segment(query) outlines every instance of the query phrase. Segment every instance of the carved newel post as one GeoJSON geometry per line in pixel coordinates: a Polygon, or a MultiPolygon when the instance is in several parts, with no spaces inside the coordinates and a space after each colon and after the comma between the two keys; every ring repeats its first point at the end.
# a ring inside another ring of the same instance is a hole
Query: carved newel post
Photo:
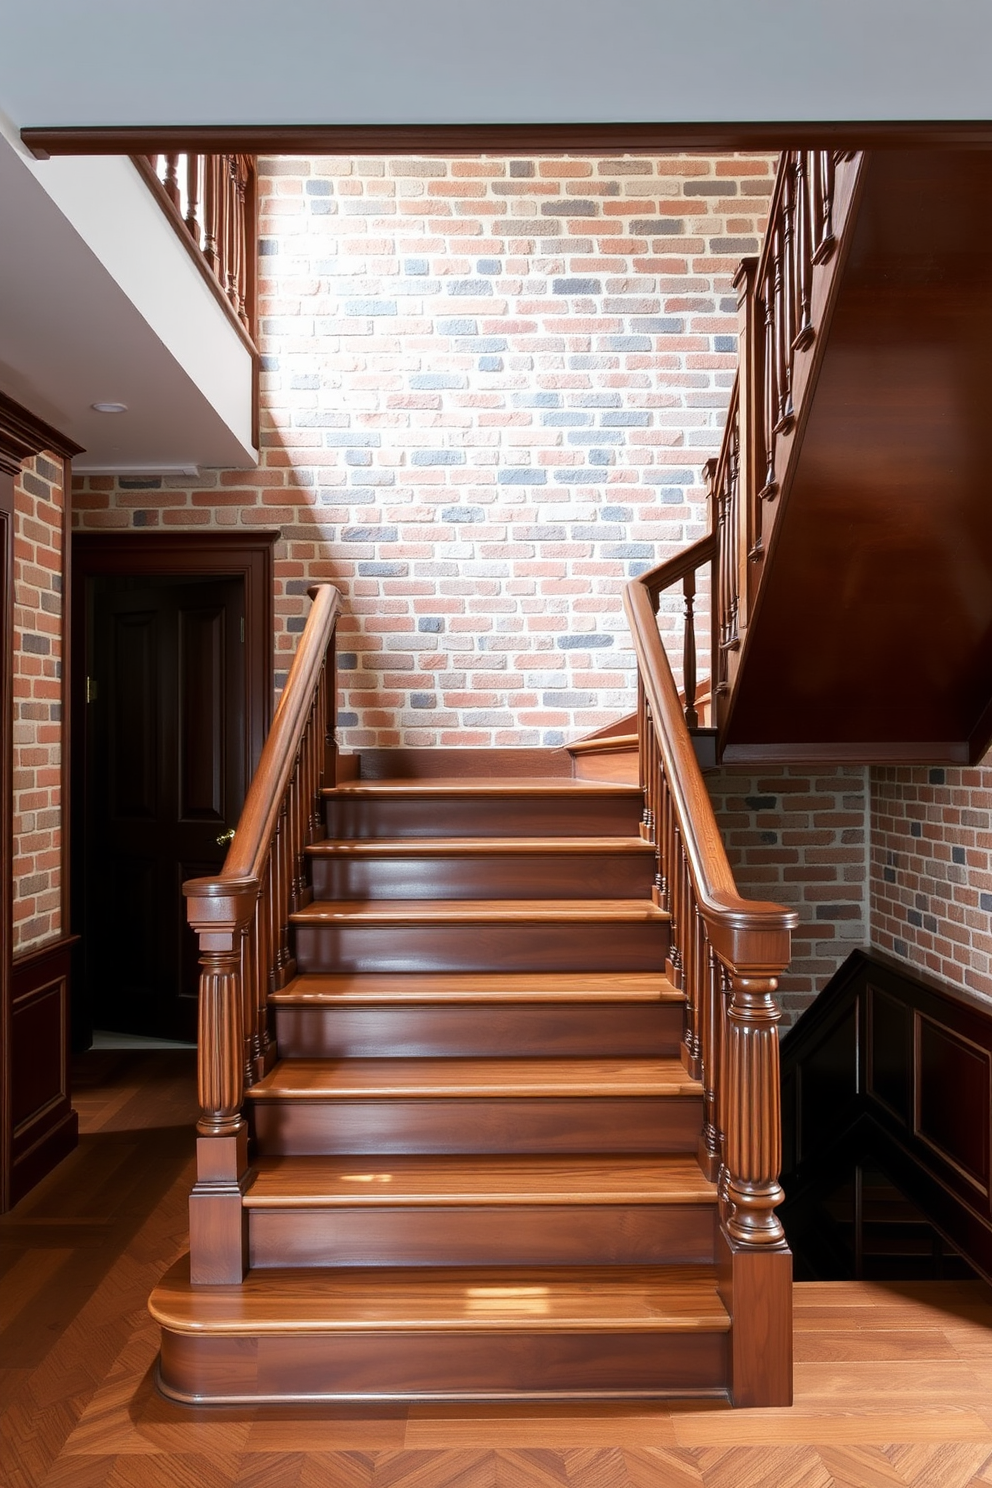
{"type": "Polygon", "coordinates": [[[781,1165],[781,1131],[778,1026],[781,1016],[774,997],[777,979],[736,974],[731,976],[727,1028],[726,1073],[727,1082],[725,1195],[728,1202],[726,1227],[729,1237],[745,1246],[775,1246],[785,1244],[784,1229],[774,1210],[785,1196],[778,1179],[781,1165]]]}
{"type": "Polygon", "coordinates": [[[247,1173],[247,1128],[242,1112],[245,1084],[244,990],[242,984],[242,938],[254,912],[259,890],[258,881],[249,879],[191,880],[184,885],[189,923],[200,939],[198,1086],[201,1113],[197,1125],[197,1178],[190,1197],[190,1260],[192,1281],[199,1284],[241,1282],[247,1268],[247,1236],[242,1200],[247,1173]]]}

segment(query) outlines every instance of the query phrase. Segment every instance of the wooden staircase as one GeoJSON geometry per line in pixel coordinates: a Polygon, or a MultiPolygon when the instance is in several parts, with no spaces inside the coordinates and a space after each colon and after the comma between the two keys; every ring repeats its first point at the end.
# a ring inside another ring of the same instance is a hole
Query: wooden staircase
{"type": "Polygon", "coordinates": [[[247,1090],[252,1157],[242,1197],[249,1269],[244,1285],[191,1285],[187,1268],[174,1268],[153,1297],[152,1312],[163,1328],[162,1386],[180,1400],[223,1398],[597,1396],[727,1391],[729,1317],[718,1293],[715,1254],[717,1192],[697,1162],[703,1090],[680,1060],[685,998],[666,977],[669,916],[653,902],[654,852],[639,833],[644,796],[637,786],[555,779],[357,783],[326,791],[329,836],[308,846],[314,898],[291,915],[297,974],[272,996],[277,1062],[247,1090]]]}

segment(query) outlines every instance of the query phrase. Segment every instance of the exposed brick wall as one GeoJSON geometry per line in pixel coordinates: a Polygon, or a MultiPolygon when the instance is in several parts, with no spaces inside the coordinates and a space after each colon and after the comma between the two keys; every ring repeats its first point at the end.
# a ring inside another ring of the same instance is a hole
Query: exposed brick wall
{"type": "Polygon", "coordinates": [[[871,905],[872,944],[955,985],[992,998],[992,769],[982,766],[973,768],[879,767],[871,771],[872,856],[871,905]]]}
{"type": "Polygon", "coordinates": [[[773,767],[755,771],[727,768],[705,777],[740,891],[745,896],[777,902],[796,909],[801,923],[793,935],[793,960],[779,987],[784,1026],[790,1026],[852,951],[868,942],[868,835],[869,817],[868,770],[860,766],[825,766],[812,771],[805,767],[773,767]]]}
{"type": "Polygon", "coordinates": [[[89,527],[280,525],[284,535],[277,552],[278,651],[284,659],[304,621],[307,582],[332,578],[346,593],[341,649],[356,663],[342,674],[342,738],[350,747],[559,744],[633,708],[633,663],[620,596],[624,581],[702,534],[706,522],[699,468],[718,448],[736,362],[736,312],[730,281],[740,256],[758,249],[774,172],[774,157],[674,155],[648,158],[322,159],[261,162],[261,330],[264,361],[261,465],[257,472],[207,472],[199,482],[87,479],[75,495],[76,522],[89,527]]]}
{"type": "Polygon", "coordinates": [[[61,877],[62,807],[61,792],[63,608],[62,604],[64,468],[60,457],[46,452],[25,463],[15,485],[13,697],[13,949],[16,955],[61,933],[61,877]]]}

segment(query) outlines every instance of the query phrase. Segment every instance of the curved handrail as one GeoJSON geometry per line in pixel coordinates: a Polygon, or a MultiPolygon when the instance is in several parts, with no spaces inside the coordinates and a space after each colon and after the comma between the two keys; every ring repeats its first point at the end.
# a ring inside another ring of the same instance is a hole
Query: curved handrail
{"type": "Polygon", "coordinates": [[[697,571],[716,556],[716,536],[712,531],[674,556],[664,560],[652,569],[642,574],[627,587],[631,589],[636,585],[642,586],[654,600],[664,591],[688,575],[697,571]]]}
{"type": "Polygon", "coordinates": [[[740,933],[760,931],[774,941],[769,943],[770,961],[778,961],[782,951],[782,938],[798,925],[798,914],[775,903],[744,899],[738,891],[680,702],[672,671],[657,626],[649,582],[665,574],[670,584],[683,577],[691,555],[695,568],[712,558],[713,536],[695,544],[676,560],[670,560],[628,584],[624,596],[641,677],[689,865],[700,910],[706,920],[715,952],[731,966],[737,965],[743,947],[738,945],[740,933]]]}

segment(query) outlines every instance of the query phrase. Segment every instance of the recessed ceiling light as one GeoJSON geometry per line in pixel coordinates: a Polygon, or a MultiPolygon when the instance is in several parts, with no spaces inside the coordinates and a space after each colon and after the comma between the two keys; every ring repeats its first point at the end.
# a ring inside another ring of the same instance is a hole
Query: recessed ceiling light
{"type": "Polygon", "coordinates": [[[105,414],[119,414],[127,411],[127,405],[121,402],[102,401],[91,403],[91,408],[95,411],[105,414]]]}

